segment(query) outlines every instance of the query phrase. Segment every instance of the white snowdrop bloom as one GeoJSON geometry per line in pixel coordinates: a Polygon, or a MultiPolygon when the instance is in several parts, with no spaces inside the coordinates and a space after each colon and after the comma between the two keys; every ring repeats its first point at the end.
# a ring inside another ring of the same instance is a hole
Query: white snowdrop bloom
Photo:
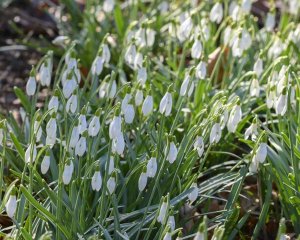
{"type": "Polygon", "coordinates": [[[249,49],[252,43],[252,41],[250,33],[244,28],[242,31],[241,41],[240,45],[241,44],[240,46],[242,47],[242,50],[246,50],[249,49]]]}
{"type": "Polygon", "coordinates": [[[167,232],[164,236],[163,240],[172,240],[172,236],[171,236],[170,232],[167,232]]]}
{"type": "Polygon", "coordinates": [[[141,193],[145,188],[147,184],[147,174],[146,172],[142,172],[139,178],[138,183],[138,188],[141,193]]]}
{"type": "Polygon", "coordinates": [[[146,29],[142,27],[143,28],[139,28],[136,32],[135,34],[136,44],[141,47],[141,48],[146,46],[146,29]]]}
{"type": "Polygon", "coordinates": [[[114,176],[112,176],[108,179],[107,183],[107,187],[109,192],[109,194],[111,194],[115,191],[116,185],[116,181],[114,176]]]}
{"type": "MultiPolygon", "coordinates": [[[[40,142],[42,134],[42,130],[41,123],[40,121],[35,121],[34,124],[34,133],[36,137],[36,142],[40,142]]],[[[0,137],[0,143],[2,142],[0,137]]]]}
{"type": "Polygon", "coordinates": [[[171,114],[172,106],[172,97],[171,93],[167,92],[166,93],[161,100],[159,108],[160,113],[165,115],[166,117],[170,115],[171,114]]]}
{"type": "Polygon", "coordinates": [[[196,39],[193,44],[192,46],[191,53],[191,57],[194,59],[199,59],[201,57],[202,51],[202,44],[200,40],[196,39]]]}
{"type": "Polygon", "coordinates": [[[212,128],[210,134],[210,141],[211,145],[213,143],[218,143],[221,137],[222,131],[220,125],[220,123],[215,123],[212,128]]]}
{"type": "Polygon", "coordinates": [[[152,29],[148,28],[146,30],[146,43],[148,47],[152,47],[154,45],[156,32],[152,29]]]}
{"type": "Polygon", "coordinates": [[[182,42],[189,38],[192,30],[193,28],[193,23],[191,17],[187,17],[182,23],[179,28],[177,34],[178,39],[182,42]]]}
{"type": "Polygon", "coordinates": [[[114,116],[113,119],[110,124],[109,129],[109,133],[110,139],[114,139],[118,137],[118,136],[122,134],[121,128],[122,124],[122,120],[120,116],[114,116]]]}
{"type": "Polygon", "coordinates": [[[225,109],[223,114],[221,115],[220,122],[220,127],[222,131],[224,129],[226,125],[228,120],[229,114],[227,109],[225,109]]]}
{"type": "Polygon", "coordinates": [[[70,40],[69,37],[65,36],[58,36],[51,42],[55,45],[64,47],[69,41],[70,40]]]}
{"type": "Polygon", "coordinates": [[[281,115],[282,116],[286,113],[287,109],[287,95],[283,93],[278,97],[278,98],[275,104],[275,110],[277,115],[281,115]]]}
{"type": "Polygon", "coordinates": [[[132,95],[130,93],[126,93],[126,94],[123,99],[121,103],[121,109],[122,113],[125,113],[125,111],[129,102],[132,98],[132,95]]]}
{"type": "Polygon", "coordinates": [[[147,71],[145,67],[142,67],[138,69],[137,77],[137,81],[142,85],[140,86],[144,86],[146,82],[147,78],[147,71]]]}
{"type": "Polygon", "coordinates": [[[30,144],[27,149],[25,153],[25,162],[28,163],[32,162],[32,164],[35,160],[37,155],[37,152],[36,145],[33,145],[33,146],[30,144]],[[32,156],[31,154],[32,151],[32,156]]]}
{"type": "Polygon", "coordinates": [[[217,2],[213,7],[211,10],[210,15],[210,20],[211,22],[215,22],[219,24],[222,21],[223,17],[223,8],[221,3],[219,2],[217,2]]]}
{"type": "Polygon", "coordinates": [[[267,156],[267,144],[265,143],[260,143],[258,149],[256,150],[255,157],[255,161],[262,163],[264,163],[267,156]]]}
{"type": "Polygon", "coordinates": [[[162,13],[164,13],[168,12],[169,7],[169,3],[167,1],[163,1],[161,2],[160,2],[158,6],[157,5],[157,9],[162,13]]]}
{"type": "Polygon", "coordinates": [[[251,83],[250,88],[250,96],[255,97],[259,97],[260,92],[260,88],[258,79],[256,78],[254,78],[251,83]]]}
{"type": "Polygon", "coordinates": [[[271,88],[272,89],[267,89],[266,96],[266,103],[268,108],[270,109],[275,105],[276,99],[276,91],[271,88]]]}
{"type": "Polygon", "coordinates": [[[275,26],[276,21],[275,20],[275,14],[270,12],[268,12],[266,19],[265,27],[268,32],[273,31],[273,30],[275,26]]]}
{"type": "Polygon", "coordinates": [[[208,41],[210,38],[210,33],[209,22],[206,18],[202,18],[200,22],[200,32],[201,30],[204,37],[205,41],[208,41]]]}
{"type": "Polygon", "coordinates": [[[115,0],[104,0],[103,5],[103,10],[107,13],[109,13],[113,11],[115,4],[115,0]]]}
{"type": "Polygon", "coordinates": [[[70,164],[66,164],[64,167],[62,178],[63,178],[63,182],[66,186],[67,185],[70,183],[74,169],[74,165],[72,161],[72,160],[68,163],[70,164]]]}
{"type": "Polygon", "coordinates": [[[133,44],[130,44],[125,53],[125,57],[124,55],[125,61],[128,63],[126,64],[133,65],[134,63],[134,61],[137,53],[136,48],[137,47],[133,44]]]}
{"type": "Polygon", "coordinates": [[[188,198],[190,202],[191,203],[192,203],[197,199],[198,195],[198,190],[199,190],[196,183],[193,183],[191,186],[192,191],[188,194],[188,198]]]}
{"type": "Polygon", "coordinates": [[[127,124],[131,124],[133,121],[135,116],[135,112],[134,108],[132,104],[127,104],[124,114],[124,120],[127,124]]]}
{"type": "Polygon", "coordinates": [[[153,97],[149,95],[147,95],[143,103],[142,108],[142,112],[144,116],[147,116],[152,112],[153,108],[153,97]]]}
{"type": "Polygon", "coordinates": [[[232,20],[236,22],[240,20],[242,15],[241,7],[240,7],[237,3],[234,7],[232,12],[230,16],[231,16],[232,20]]]}
{"type": "Polygon", "coordinates": [[[143,56],[140,52],[136,52],[138,53],[135,55],[133,66],[135,70],[139,70],[137,69],[142,68],[143,62],[143,56]]]}
{"type": "Polygon", "coordinates": [[[229,118],[227,124],[228,131],[233,133],[234,131],[235,133],[238,124],[241,120],[242,116],[242,113],[240,105],[238,104],[237,106],[236,104],[230,113],[229,118]]]}
{"type": "Polygon", "coordinates": [[[63,86],[63,94],[66,99],[70,98],[71,95],[77,87],[77,83],[75,79],[72,77],[71,79],[67,79],[64,85],[63,86]]]}
{"type": "Polygon", "coordinates": [[[35,94],[36,88],[36,81],[35,77],[31,76],[30,76],[27,82],[26,87],[26,92],[28,96],[33,96],[35,94]]]}
{"type": "Polygon", "coordinates": [[[180,90],[180,96],[185,96],[187,92],[187,90],[190,84],[190,80],[191,78],[189,74],[186,74],[186,75],[183,82],[182,83],[180,90]]]}
{"type": "Polygon", "coordinates": [[[290,0],[288,1],[289,7],[289,12],[294,15],[297,15],[300,7],[300,2],[297,0],[290,0]]]}
{"type": "Polygon", "coordinates": [[[255,161],[255,159],[254,157],[250,163],[249,168],[249,172],[253,173],[257,173],[258,167],[258,162],[255,161]]]}
{"type": "Polygon", "coordinates": [[[151,157],[147,164],[147,176],[151,178],[152,178],[156,175],[157,169],[157,161],[155,157],[151,157]]]}
{"type": "Polygon", "coordinates": [[[88,131],[89,136],[93,137],[97,136],[98,132],[99,134],[100,128],[100,121],[99,116],[94,116],[90,122],[89,124],[88,131]]]}
{"type": "Polygon", "coordinates": [[[115,80],[109,85],[108,86],[108,90],[107,88],[108,92],[107,90],[108,93],[108,97],[111,99],[115,97],[117,90],[117,85],[115,80]]]}
{"type": "Polygon", "coordinates": [[[250,12],[252,5],[252,0],[242,0],[241,5],[242,10],[246,13],[250,13],[250,12]]]}
{"type": "Polygon", "coordinates": [[[109,165],[108,174],[111,174],[113,172],[114,168],[114,159],[111,155],[109,165]]]}
{"type": "Polygon", "coordinates": [[[109,63],[111,58],[111,54],[109,48],[107,44],[103,44],[102,49],[102,55],[103,61],[107,64],[109,63]]]}
{"type": "Polygon", "coordinates": [[[79,139],[80,135],[79,131],[78,126],[74,126],[74,128],[72,130],[70,139],[69,146],[71,148],[75,148],[76,145],[79,139]]]}
{"type": "Polygon", "coordinates": [[[198,152],[198,156],[201,157],[203,155],[204,149],[204,142],[202,137],[201,136],[197,136],[196,140],[194,144],[194,147],[197,151],[198,152]]]}
{"type": "Polygon", "coordinates": [[[95,171],[95,172],[92,178],[91,185],[93,190],[95,191],[99,191],[101,189],[102,183],[102,179],[101,174],[99,170],[95,171]]]}
{"type": "Polygon", "coordinates": [[[174,142],[171,142],[169,148],[168,154],[167,157],[167,161],[171,162],[170,163],[170,164],[174,163],[177,157],[178,151],[176,146],[174,142]]]}
{"type": "Polygon", "coordinates": [[[49,155],[45,155],[41,163],[41,172],[42,174],[46,174],[48,172],[50,165],[50,157],[49,155]]]}
{"type": "Polygon", "coordinates": [[[198,231],[195,236],[194,239],[195,240],[205,240],[205,236],[203,232],[200,232],[198,231]]]}
{"type": "Polygon", "coordinates": [[[283,233],[282,233],[279,238],[279,240],[288,240],[291,238],[289,236],[283,233]]]}
{"type": "Polygon", "coordinates": [[[166,218],[167,211],[168,209],[168,205],[167,201],[163,201],[162,205],[160,207],[159,214],[157,218],[157,221],[161,223],[162,224],[163,224],[166,218]]]}
{"type": "Polygon", "coordinates": [[[263,62],[261,58],[258,58],[253,67],[253,71],[256,73],[257,77],[260,77],[261,73],[262,75],[263,69],[263,62]]]}
{"type": "Polygon", "coordinates": [[[276,37],[273,43],[269,49],[268,52],[268,56],[270,59],[274,59],[278,57],[282,52],[284,50],[285,46],[280,38],[276,37]]]}
{"type": "Polygon", "coordinates": [[[117,136],[117,137],[113,139],[112,144],[112,152],[115,153],[115,152],[119,154],[120,155],[122,155],[124,151],[125,147],[125,143],[123,134],[122,133],[117,136]]]}
{"type": "Polygon", "coordinates": [[[81,134],[85,131],[87,130],[88,125],[87,123],[85,114],[80,114],[79,118],[78,119],[79,124],[78,125],[78,129],[80,134],[81,134]]]}
{"type": "Polygon", "coordinates": [[[172,231],[174,231],[176,226],[175,219],[173,215],[172,215],[170,216],[169,217],[167,223],[168,224],[169,224],[171,232],[172,231]]]}
{"type": "Polygon", "coordinates": [[[66,112],[70,112],[74,114],[76,112],[78,103],[78,99],[77,94],[72,94],[70,98],[68,100],[66,106],[66,112]]]}
{"type": "Polygon", "coordinates": [[[53,109],[54,109],[55,113],[56,112],[58,111],[59,103],[58,97],[54,95],[55,96],[52,96],[49,102],[48,106],[48,110],[53,109]]]}
{"type": "Polygon", "coordinates": [[[224,31],[224,33],[223,40],[225,45],[229,45],[230,41],[232,37],[232,28],[229,26],[227,26],[224,31]]]}
{"type": "Polygon", "coordinates": [[[55,118],[53,117],[51,117],[46,126],[46,131],[47,137],[57,138],[56,137],[57,127],[57,123],[55,118]]]}
{"type": "Polygon", "coordinates": [[[53,147],[56,142],[56,136],[52,135],[47,135],[46,138],[46,145],[49,145],[50,148],[54,148],[53,147]]]}
{"type": "Polygon", "coordinates": [[[6,210],[8,217],[13,218],[15,214],[17,206],[17,200],[15,195],[10,195],[8,200],[5,205],[6,209],[6,210]]]}
{"type": "Polygon", "coordinates": [[[257,123],[252,123],[246,130],[244,136],[245,139],[247,140],[251,134],[251,138],[254,142],[255,141],[257,136],[258,136],[257,125],[257,123]]]}
{"type": "Polygon", "coordinates": [[[75,155],[80,156],[78,157],[82,157],[86,151],[87,148],[86,137],[83,136],[82,135],[76,144],[75,149],[75,155]]]}
{"type": "Polygon", "coordinates": [[[143,91],[141,90],[137,90],[136,94],[135,95],[135,104],[136,106],[140,106],[143,102],[143,91]]]}
{"type": "Polygon", "coordinates": [[[77,67],[77,62],[76,58],[72,57],[70,57],[66,59],[67,66],[69,70],[72,69],[76,69],[77,67]]]}
{"type": "Polygon", "coordinates": [[[3,144],[4,135],[4,131],[1,127],[0,130],[0,146],[4,145],[3,144]]]}
{"type": "Polygon", "coordinates": [[[238,36],[234,38],[232,48],[232,53],[233,57],[241,57],[243,52],[243,50],[241,46],[242,42],[241,44],[241,38],[238,36]]]}
{"type": "Polygon", "coordinates": [[[99,90],[99,98],[104,98],[108,93],[108,88],[109,84],[105,82],[104,82],[102,83],[101,84],[99,90]]]}
{"type": "Polygon", "coordinates": [[[207,72],[207,64],[205,62],[201,61],[200,61],[198,65],[197,64],[195,74],[198,79],[205,79],[207,72]]]}
{"type": "Polygon", "coordinates": [[[92,74],[95,75],[99,75],[101,74],[103,70],[104,60],[102,56],[96,56],[96,57],[92,65],[92,74]]]}
{"type": "Polygon", "coordinates": [[[49,88],[51,81],[51,64],[50,66],[49,60],[46,60],[41,66],[39,71],[40,81],[42,86],[48,86],[49,88]]]}

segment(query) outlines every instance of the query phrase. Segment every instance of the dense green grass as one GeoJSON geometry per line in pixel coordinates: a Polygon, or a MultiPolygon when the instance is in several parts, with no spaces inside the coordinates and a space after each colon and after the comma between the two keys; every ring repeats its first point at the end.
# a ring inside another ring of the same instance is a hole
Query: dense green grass
{"type": "Polygon", "coordinates": [[[205,2],[193,5],[187,1],[170,1],[165,13],[161,1],[125,3],[116,2],[111,11],[103,11],[103,6],[94,1],[88,1],[83,12],[71,0],[60,1],[69,21],[59,23],[61,34],[69,37],[63,42],[64,54],[52,70],[53,61],[63,50],[54,46],[33,69],[25,90],[14,88],[23,108],[22,122],[17,122],[11,114],[2,118],[0,125],[1,155],[0,187],[1,211],[12,217],[13,225],[3,230],[2,235],[16,239],[162,239],[179,238],[212,239],[259,238],[270,218],[275,218],[278,229],[277,239],[284,239],[286,220],[296,235],[300,233],[299,164],[300,155],[299,142],[299,56],[300,34],[297,14],[282,12],[275,30],[270,15],[265,27],[259,29],[256,18],[248,13],[249,7],[246,0],[230,14],[230,1],[222,1],[221,5],[205,2]],[[251,202],[260,201],[255,206],[259,214],[251,233],[243,232],[253,213],[253,204],[250,208],[242,204],[246,197],[251,202]],[[40,89],[48,87],[51,92],[41,108],[36,108],[40,89]],[[246,192],[247,180],[256,182],[257,192],[246,192]],[[281,208],[275,213],[273,194],[276,190],[281,208]],[[53,108],[56,101],[60,104],[57,109],[53,108]],[[217,202],[218,209],[211,207],[217,202]]]}

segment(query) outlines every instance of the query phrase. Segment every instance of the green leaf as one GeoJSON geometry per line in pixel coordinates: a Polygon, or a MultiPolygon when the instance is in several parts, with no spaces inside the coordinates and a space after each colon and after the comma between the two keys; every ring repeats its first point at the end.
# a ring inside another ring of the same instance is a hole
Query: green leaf
{"type": "Polygon", "coordinates": [[[14,91],[17,97],[18,97],[26,112],[30,112],[31,110],[31,104],[28,98],[20,88],[16,87],[14,87],[14,91]]]}
{"type": "Polygon", "coordinates": [[[121,9],[119,4],[116,4],[115,8],[114,9],[114,16],[117,29],[118,33],[122,38],[124,34],[124,21],[121,9]]]}

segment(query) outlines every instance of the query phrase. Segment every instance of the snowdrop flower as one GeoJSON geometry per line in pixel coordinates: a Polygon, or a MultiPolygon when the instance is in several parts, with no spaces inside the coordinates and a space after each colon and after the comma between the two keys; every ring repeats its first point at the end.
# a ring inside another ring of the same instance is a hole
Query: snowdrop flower
{"type": "Polygon", "coordinates": [[[210,20],[211,22],[215,22],[219,24],[222,21],[223,17],[223,8],[221,3],[219,2],[217,2],[213,7],[211,10],[210,15],[210,20]]]}
{"type": "Polygon", "coordinates": [[[155,157],[151,157],[147,164],[147,176],[151,178],[152,178],[156,175],[157,169],[157,161],[155,157]]]}
{"type": "Polygon", "coordinates": [[[138,188],[141,193],[145,188],[147,184],[147,176],[146,169],[144,169],[139,178],[138,183],[138,188]]]}
{"type": "Polygon", "coordinates": [[[256,73],[257,77],[260,77],[261,73],[262,75],[263,69],[263,62],[261,58],[258,58],[253,67],[253,71],[256,73]]]}
{"type": "Polygon", "coordinates": [[[54,114],[49,121],[46,126],[46,145],[50,145],[52,148],[56,141],[57,124],[56,121],[55,116],[54,114]]]}
{"type": "Polygon", "coordinates": [[[245,50],[249,49],[252,43],[252,41],[250,33],[244,28],[242,31],[241,42],[241,46],[243,50],[245,50]]]}
{"type": "Polygon", "coordinates": [[[47,152],[43,159],[41,163],[41,172],[42,174],[46,174],[48,172],[50,165],[50,154],[47,152]]]}
{"type": "Polygon", "coordinates": [[[207,64],[205,62],[201,61],[200,62],[196,67],[196,69],[195,74],[198,79],[205,79],[207,71],[207,64]]]}
{"type": "Polygon", "coordinates": [[[205,236],[203,232],[200,232],[198,231],[195,236],[194,239],[195,240],[205,240],[205,236]]]}
{"type": "Polygon", "coordinates": [[[76,145],[79,139],[80,135],[78,125],[75,125],[73,129],[72,130],[70,139],[69,146],[71,148],[75,148],[76,145]]]}
{"type": "Polygon", "coordinates": [[[167,223],[168,224],[169,224],[171,232],[172,231],[174,231],[176,226],[175,219],[173,215],[172,215],[170,216],[169,217],[167,223]]]}
{"type": "Polygon", "coordinates": [[[191,185],[192,191],[188,194],[188,198],[190,202],[191,203],[192,203],[197,199],[198,195],[198,188],[196,183],[194,183],[191,185]]]}
{"type": "Polygon", "coordinates": [[[241,57],[243,52],[243,50],[241,46],[242,42],[241,44],[241,40],[240,36],[236,36],[233,41],[232,49],[232,53],[233,57],[241,57]]]}
{"type": "Polygon", "coordinates": [[[270,109],[275,105],[276,99],[276,93],[275,86],[271,87],[268,87],[267,91],[266,92],[266,103],[268,108],[270,109]]]}
{"type": "Polygon", "coordinates": [[[51,82],[51,78],[52,64],[50,63],[50,59],[46,59],[44,63],[42,63],[42,64],[39,71],[41,85],[43,86],[47,86],[49,87],[51,82]]]}
{"type": "Polygon", "coordinates": [[[98,132],[99,134],[100,128],[100,118],[99,120],[100,112],[102,110],[98,109],[95,115],[92,119],[89,124],[88,131],[89,136],[93,137],[97,136],[98,132]]]}
{"type": "Polygon", "coordinates": [[[114,10],[115,0],[104,0],[103,6],[103,10],[107,13],[108,13],[112,12],[113,8],[114,10]]]}
{"type": "Polygon", "coordinates": [[[143,62],[143,56],[140,52],[136,52],[138,53],[135,55],[133,66],[134,69],[137,70],[141,68],[142,68],[143,62]]]}
{"type": "Polygon", "coordinates": [[[280,95],[277,100],[275,104],[275,110],[277,115],[281,115],[282,116],[286,113],[287,109],[287,99],[286,88],[285,88],[280,95]]]}
{"type": "Polygon", "coordinates": [[[111,194],[115,191],[116,185],[116,181],[114,173],[114,171],[112,175],[108,180],[107,183],[107,188],[109,192],[109,194],[111,194]]]}
{"type": "Polygon", "coordinates": [[[146,82],[147,78],[147,71],[145,67],[142,67],[138,69],[137,77],[137,81],[142,85],[140,86],[144,86],[146,82]]]}
{"type": "Polygon", "coordinates": [[[139,89],[138,89],[135,96],[135,104],[136,106],[140,106],[143,102],[143,91],[139,89]]]}
{"type": "Polygon", "coordinates": [[[220,123],[216,122],[213,126],[210,133],[210,142],[211,144],[216,143],[218,143],[221,137],[222,131],[220,125],[220,123]]]}
{"type": "Polygon", "coordinates": [[[111,99],[115,97],[117,89],[117,85],[115,80],[109,85],[108,86],[108,90],[107,88],[108,92],[108,97],[111,99]]]}
{"type": "Polygon", "coordinates": [[[253,173],[257,173],[258,167],[258,162],[253,159],[250,163],[249,168],[249,172],[253,173]]]}
{"type": "Polygon", "coordinates": [[[110,139],[114,139],[118,137],[120,135],[122,135],[122,133],[121,129],[122,121],[120,116],[114,116],[114,117],[111,123],[110,124],[109,129],[109,133],[110,139]]]}
{"type": "Polygon", "coordinates": [[[34,76],[30,76],[27,82],[26,87],[26,92],[28,96],[33,96],[35,94],[36,88],[36,80],[34,76]]]}
{"type": "Polygon", "coordinates": [[[78,99],[76,91],[74,91],[74,92],[68,100],[66,106],[66,111],[67,113],[70,112],[74,114],[76,112],[78,103],[78,99]]]}
{"type": "Polygon", "coordinates": [[[252,0],[242,0],[241,6],[242,10],[246,13],[250,13],[251,8],[252,4],[252,0]]]}
{"type": "MultiPolygon", "coordinates": [[[[36,137],[36,142],[40,142],[42,134],[41,120],[40,122],[40,120],[36,120],[34,123],[34,133],[36,137]]],[[[0,143],[2,142],[1,140],[0,143]]]]}
{"type": "MultiPolygon", "coordinates": [[[[122,113],[125,113],[125,111],[129,102],[132,98],[132,95],[130,93],[126,93],[126,94],[123,99],[121,103],[121,109],[122,113]]],[[[128,91],[130,90],[129,88],[128,91]]]]}
{"type": "Polygon", "coordinates": [[[164,237],[163,240],[172,240],[172,237],[170,232],[167,232],[164,237]]]}
{"type": "Polygon", "coordinates": [[[250,96],[255,97],[259,97],[260,92],[260,88],[258,79],[256,78],[254,78],[251,83],[250,88],[250,96]]]}
{"type": "Polygon", "coordinates": [[[154,45],[156,32],[152,29],[148,28],[146,30],[146,37],[147,35],[146,42],[148,47],[152,47],[154,45]]]}
{"type": "Polygon", "coordinates": [[[102,183],[102,179],[101,174],[99,169],[97,169],[94,173],[93,177],[92,178],[91,185],[93,190],[95,191],[99,191],[101,189],[102,183]]]}
{"type": "Polygon", "coordinates": [[[238,124],[241,120],[242,116],[242,112],[241,110],[240,103],[236,104],[238,105],[235,105],[230,113],[230,115],[227,124],[228,131],[234,133],[236,130],[238,124]]]}
{"type": "Polygon", "coordinates": [[[63,178],[63,182],[66,186],[67,185],[70,183],[74,169],[74,165],[71,159],[70,161],[69,159],[68,163],[65,164],[62,177],[63,178]]]}
{"type": "Polygon", "coordinates": [[[262,142],[261,144],[260,142],[258,149],[256,151],[254,158],[256,162],[264,163],[267,156],[267,144],[262,142]]]}
{"type": "Polygon", "coordinates": [[[160,113],[165,115],[166,117],[170,115],[171,114],[172,106],[172,97],[171,93],[167,92],[166,93],[162,99],[161,100],[159,108],[160,113]]]}
{"type": "Polygon", "coordinates": [[[194,142],[194,147],[197,151],[198,152],[198,156],[201,157],[203,155],[204,149],[204,142],[202,137],[200,136],[199,135],[196,139],[195,144],[194,142]]]}
{"type": "Polygon", "coordinates": [[[167,157],[167,161],[171,162],[170,163],[170,164],[174,163],[175,159],[176,160],[178,152],[177,148],[174,142],[173,141],[170,143],[169,150],[167,157]]]}
{"type": "Polygon", "coordinates": [[[16,193],[14,193],[10,195],[8,200],[5,205],[7,214],[10,218],[13,218],[15,214],[17,206],[17,200],[15,194],[16,193]]]}
{"type": "Polygon", "coordinates": [[[135,112],[134,108],[132,104],[127,104],[124,114],[124,119],[127,124],[131,124],[133,122],[135,114],[135,112]]]}
{"type": "Polygon", "coordinates": [[[77,87],[77,83],[75,79],[74,78],[73,76],[72,78],[72,74],[71,72],[68,76],[68,77],[64,85],[63,86],[63,94],[66,99],[70,98],[71,95],[77,87]]]}
{"type": "Polygon", "coordinates": [[[257,125],[256,120],[254,120],[252,124],[246,129],[244,137],[247,140],[248,139],[251,134],[251,136],[252,141],[255,141],[257,136],[258,136],[257,125]]]}
{"type": "Polygon", "coordinates": [[[124,151],[125,147],[125,143],[123,134],[122,133],[117,136],[117,137],[113,139],[112,144],[112,151],[113,153],[117,152],[120,155],[122,155],[124,151]]]}
{"type": "Polygon", "coordinates": [[[152,112],[153,108],[153,97],[149,95],[147,95],[143,103],[142,108],[142,112],[144,116],[147,116],[152,112]]]}
{"type": "Polygon", "coordinates": [[[232,28],[229,26],[227,26],[224,31],[224,35],[223,40],[225,45],[232,45],[230,44],[232,37],[232,28]]]}
{"type": "Polygon", "coordinates": [[[59,103],[58,96],[59,94],[57,90],[56,90],[54,94],[54,96],[52,96],[49,102],[48,106],[48,110],[52,109],[56,112],[58,111],[59,103]]]}
{"type": "Polygon", "coordinates": [[[273,31],[276,22],[275,21],[275,14],[270,12],[269,11],[266,18],[266,22],[265,24],[266,30],[270,32],[273,31]]]}
{"type": "Polygon", "coordinates": [[[126,62],[127,62],[128,65],[133,65],[136,57],[137,52],[136,50],[136,46],[134,44],[130,44],[125,53],[125,57],[124,57],[126,62]]]}
{"type": "Polygon", "coordinates": [[[103,69],[104,60],[102,56],[96,56],[96,57],[92,65],[92,74],[95,75],[99,76],[102,73],[103,69]]]}
{"type": "Polygon", "coordinates": [[[64,47],[69,41],[70,40],[69,37],[65,36],[58,36],[51,42],[55,45],[64,47]]]}
{"type": "Polygon", "coordinates": [[[188,93],[188,97],[190,97],[194,89],[194,83],[192,80],[190,84],[190,82],[191,78],[189,74],[186,74],[185,78],[181,86],[180,91],[180,95],[185,97],[186,93],[188,93]],[[188,89],[189,87],[189,91],[188,89]]]}
{"type": "Polygon", "coordinates": [[[191,57],[194,59],[199,59],[201,57],[202,51],[202,44],[199,38],[197,38],[194,42],[192,46],[191,53],[191,57]]]}
{"type": "Polygon", "coordinates": [[[191,17],[187,17],[180,26],[177,34],[178,39],[182,42],[189,38],[192,30],[193,28],[193,23],[191,17]]]}
{"type": "Polygon", "coordinates": [[[285,46],[282,41],[279,37],[276,37],[272,45],[269,49],[268,52],[268,56],[270,59],[274,59],[278,57],[282,52],[284,50],[285,46]]]}
{"type": "Polygon", "coordinates": [[[83,136],[81,136],[79,140],[76,144],[75,149],[75,155],[80,156],[78,157],[82,157],[86,151],[87,147],[86,139],[85,134],[86,136],[85,132],[86,133],[85,131],[83,134],[83,136]]]}
{"type": "Polygon", "coordinates": [[[161,223],[162,224],[163,224],[166,218],[167,211],[168,209],[168,205],[167,198],[165,197],[162,204],[161,204],[158,217],[157,216],[157,221],[161,223]]]}
{"type": "Polygon", "coordinates": [[[102,57],[103,61],[107,64],[109,63],[111,58],[111,54],[109,48],[107,44],[103,44],[102,49],[102,57]]]}
{"type": "Polygon", "coordinates": [[[108,174],[111,174],[113,172],[114,168],[114,159],[111,155],[109,165],[108,174]]]}
{"type": "Polygon", "coordinates": [[[86,110],[87,109],[83,108],[81,113],[78,119],[78,124],[79,122],[78,127],[79,133],[81,134],[85,131],[87,130],[88,125],[86,119],[86,110]]]}
{"type": "Polygon", "coordinates": [[[2,128],[0,128],[0,146],[3,146],[4,133],[4,129],[2,128]]]}

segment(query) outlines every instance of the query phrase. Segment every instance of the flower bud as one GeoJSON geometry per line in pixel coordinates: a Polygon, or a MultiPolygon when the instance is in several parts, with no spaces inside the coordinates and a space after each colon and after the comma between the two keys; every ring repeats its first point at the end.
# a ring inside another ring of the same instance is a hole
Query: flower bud
{"type": "Polygon", "coordinates": [[[63,183],[66,185],[68,185],[70,183],[74,169],[74,166],[72,160],[70,160],[71,161],[64,166],[63,176],[62,174],[63,179],[63,183]]]}
{"type": "Polygon", "coordinates": [[[153,97],[149,95],[147,95],[142,106],[142,112],[144,116],[147,116],[152,112],[153,108],[153,97]]]}
{"type": "Polygon", "coordinates": [[[101,174],[99,170],[95,171],[95,172],[92,178],[91,185],[93,190],[98,191],[101,189],[102,183],[102,179],[101,174]]]}
{"type": "Polygon", "coordinates": [[[6,204],[5,204],[7,215],[11,218],[13,218],[15,214],[17,206],[17,201],[16,196],[11,194],[9,197],[9,198],[6,204]]]}

